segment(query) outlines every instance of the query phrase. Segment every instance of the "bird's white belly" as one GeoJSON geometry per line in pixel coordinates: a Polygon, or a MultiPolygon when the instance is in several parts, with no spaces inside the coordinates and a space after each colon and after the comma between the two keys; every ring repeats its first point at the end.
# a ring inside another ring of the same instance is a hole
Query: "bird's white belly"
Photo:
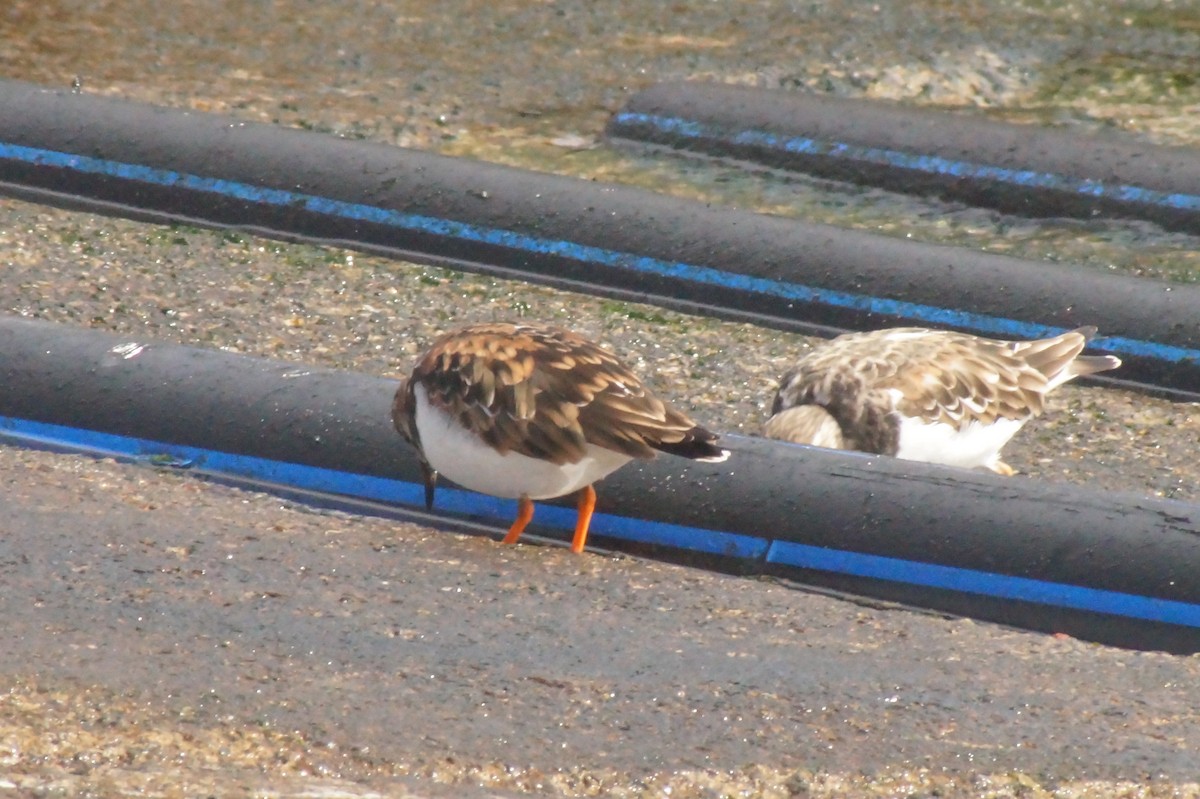
{"type": "Polygon", "coordinates": [[[901,416],[899,447],[895,457],[911,460],[938,463],[965,468],[992,467],[998,460],[1001,449],[1021,428],[1027,420],[999,419],[988,425],[972,422],[960,429],[944,423],[929,424],[913,418],[901,416]]]}
{"type": "Polygon", "coordinates": [[[513,452],[501,454],[463,426],[457,419],[429,403],[426,392],[418,384],[414,391],[416,402],[415,424],[423,450],[430,466],[443,476],[468,489],[503,498],[517,498],[524,495],[534,500],[556,497],[573,492],[605,477],[631,460],[630,456],[589,444],[584,457],[578,462],[559,465],[513,452]]]}

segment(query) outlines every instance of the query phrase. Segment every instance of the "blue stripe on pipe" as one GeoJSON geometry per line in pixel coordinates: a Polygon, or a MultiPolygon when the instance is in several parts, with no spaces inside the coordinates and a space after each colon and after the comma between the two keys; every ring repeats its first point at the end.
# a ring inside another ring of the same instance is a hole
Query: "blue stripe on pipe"
{"type": "Polygon", "coordinates": [[[1200,605],[1125,593],[939,565],[915,562],[882,556],[836,550],[791,542],[773,541],[767,556],[767,562],[801,568],[832,572],[953,591],[1022,601],[1192,627],[1200,627],[1200,605]]]}
{"type": "MultiPolygon", "coordinates": [[[[659,259],[455,221],[236,182],[0,142],[0,158],[221,195],[248,202],[295,207],[322,214],[505,247],[540,254],[564,257],[589,263],[799,301],[916,320],[924,323],[965,328],[1011,338],[1036,338],[1064,333],[1064,328],[903,301],[820,288],[729,272],[709,267],[659,259]]],[[[1172,362],[1186,362],[1200,360],[1200,350],[1117,336],[1093,338],[1092,346],[1111,352],[1172,362]]]]}
{"type": "MultiPolygon", "coordinates": [[[[689,550],[942,589],[1200,628],[1200,605],[1104,590],[812,546],[739,534],[596,513],[592,528],[595,534],[689,550]]],[[[139,461],[143,463],[239,476],[291,487],[419,507],[424,501],[424,486],[407,482],[216,451],[10,417],[0,416],[0,441],[139,461]]],[[[515,516],[515,503],[461,490],[439,489],[438,507],[455,513],[498,519],[505,523],[515,516]]],[[[538,509],[539,523],[567,530],[574,529],[574,509],[543,505],[538,509]]]]}
{"type": "Polygon", "coordinates": [[[1131,185],[1107,183],[1099,180],[1074,178],[1053,173],[1014,169],[901,151],[798,136],[787,136],[758,129],[748,129],[731,133],[719,126],[688,119],[632,112],[621,112],[615,118],[616,124],[647,125],[663,132],[687,138],[720,140],[735,145],[763,147],[791,153],[826,156],[947,176],[996,181],[1028,188],[1050,189],[1094,197],[1190,211],[1200,211],[1200,195],[1162,192],[1131,185]]]}
{"type": "MultiPolygon", "coordinates": [[[[157,466],[180,468],[243,477],[285,486],[395,504],[424,507],[424,485],[408,482],[120,435],[5,416],[0,416],[0,439],[46,448],[63,449],[99,457],[116,457],[157,466]]],[[[733,557],[762,560],[770,542],[757,537],[598,513],[594,514],[591,529],[592,534],[733,557]]],[[[440,486],[437,492],[437,509],[457,514],[494,519],[506,525],[517,515],[516,501],[440,486]]],[[[539,504],[535,520],[542,526],[573,531],[577,515],[575,509],[539,504]]]]}

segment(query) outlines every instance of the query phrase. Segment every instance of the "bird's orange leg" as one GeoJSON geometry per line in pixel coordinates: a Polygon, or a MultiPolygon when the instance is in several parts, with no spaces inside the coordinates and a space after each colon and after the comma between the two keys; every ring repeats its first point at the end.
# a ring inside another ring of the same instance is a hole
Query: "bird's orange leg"
{"type": "Polygon", "coordinates": [[[515,544],[532,518],[534,511],[534,504],[526,495],[519,498],[517,517],[510,528],[502,543],[507,544],[515,544]]]}
{"type": "Polygon", "coordinates": [[[581,553],[584,549],[590,525],[596,502],[596,492],[590,484],[579,492],[577,521],[571,549],[575,553],[581,553]]]}

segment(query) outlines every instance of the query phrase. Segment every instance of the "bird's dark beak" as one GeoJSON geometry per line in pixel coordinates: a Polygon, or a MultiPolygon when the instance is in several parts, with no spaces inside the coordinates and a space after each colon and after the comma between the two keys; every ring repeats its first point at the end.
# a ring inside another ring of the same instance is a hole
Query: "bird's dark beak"
{"type": "Polygon", "coordinates": [[[432,510],[438,474],[439,473],[422,460],[420,464],[424,478],[425,486],[425,504],[427,510],[432,510]]]}

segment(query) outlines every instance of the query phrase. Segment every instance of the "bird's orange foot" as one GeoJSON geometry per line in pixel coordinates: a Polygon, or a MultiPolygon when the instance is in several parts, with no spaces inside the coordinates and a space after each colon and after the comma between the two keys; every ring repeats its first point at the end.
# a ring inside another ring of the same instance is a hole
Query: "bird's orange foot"
{"type": "Polygon", "coordinates": [[[502,542],[505,544],[515,544],[518,540],[533,516],[534,510],[534,506],[532,501],[527,497],[523,496],[519,499],[518,508],[518,513],[516,518],[502,542]]]}
{"type": "Polygon", "coordinates": [[[583,553],[596,501],[596,493],[593,487],[589,485],[580,491],[578,502],[578,509],[577,522],[571,548],[573,553],[583,553]]]}

